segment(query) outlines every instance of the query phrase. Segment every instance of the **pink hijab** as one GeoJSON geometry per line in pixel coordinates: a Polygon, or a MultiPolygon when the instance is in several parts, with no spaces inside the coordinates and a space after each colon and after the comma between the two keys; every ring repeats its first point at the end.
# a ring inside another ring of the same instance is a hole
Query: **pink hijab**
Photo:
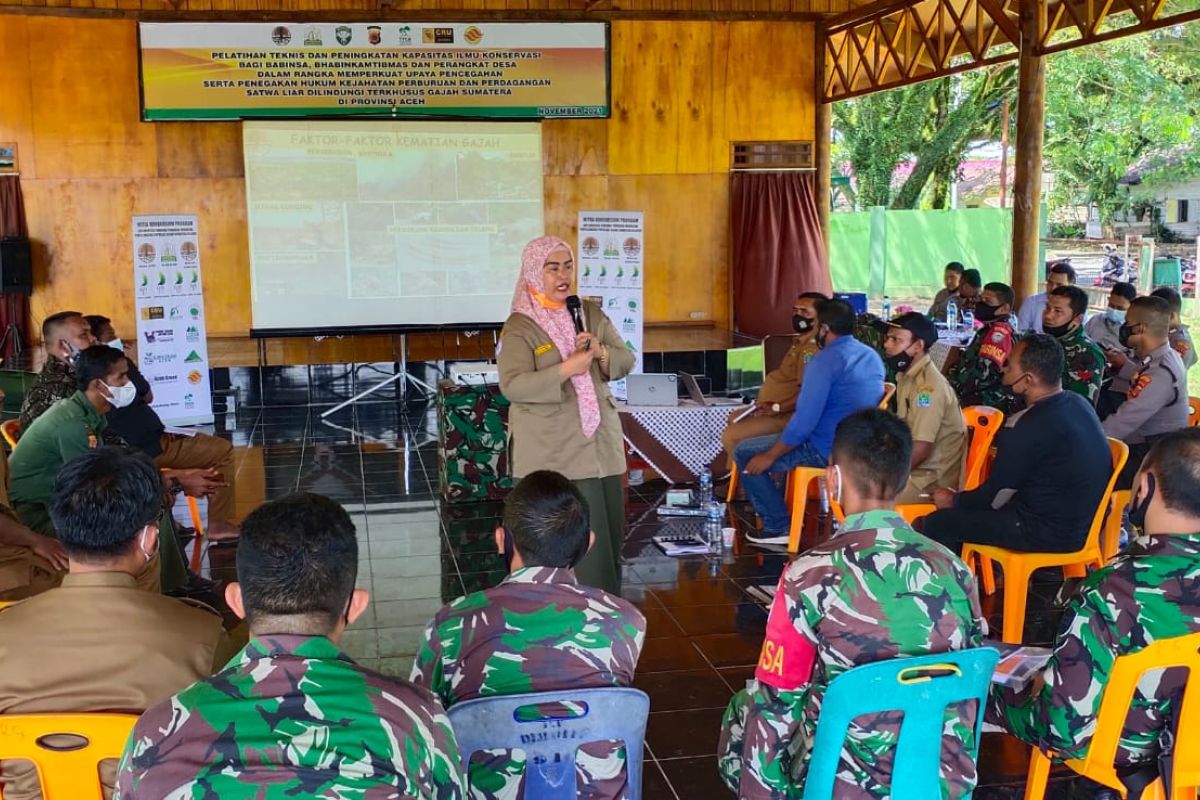
{"type": "MultiPolygon", "coordinates": [[[[543,236],[529,242],[522,252],[521,269],[510,311],[528,316],[546,332],[564,360],[574,353],[576,333],[572,318],[566,308],[546,308],[534,294],[541,296],[544,283],[544,267],[550,253],[561,248],[567,250],[573,262],[573,249],[564,241],[554,236],[543,236]]],[[[590,372],[570,378],[576,392],[583,432],[590,439],[600,425],[600,410],[596,391],[590,372]]]]}

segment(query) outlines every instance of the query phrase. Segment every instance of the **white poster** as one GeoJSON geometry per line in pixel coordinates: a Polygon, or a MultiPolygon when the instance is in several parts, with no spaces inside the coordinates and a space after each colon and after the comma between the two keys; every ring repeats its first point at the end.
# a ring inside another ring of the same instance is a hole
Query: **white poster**
{"type": "MultiPolygon", "coordinates": [[[[580,211],[578,228],[578,291],[581,296],[596,299],[635,356],[634,372],[641,372],[644,320],[643,274],[644,270],[644,217],[642,212],[606,211],[580,211]]],[[[625,380],[613,382],[613,395],[622,400],[626,398],[625,380]]]]}
{"type": "Polygon", "coordinates": [[[197,218],[192,215],[133,216],[133,255],[137,324],[137,365],[153,389],[155,409],[167,425],[205,424],[213,421],[203,295],[198,244],[197,218]]]}

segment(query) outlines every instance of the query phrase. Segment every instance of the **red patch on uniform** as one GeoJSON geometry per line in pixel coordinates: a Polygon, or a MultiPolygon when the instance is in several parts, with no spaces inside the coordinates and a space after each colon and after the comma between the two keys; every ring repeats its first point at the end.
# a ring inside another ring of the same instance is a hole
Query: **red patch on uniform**
{"type": "Polygon", "coordinates": [[[1151,376],[1147,374],[1137,373],[1131,382],[1130,390],[1127,395],[1127,399],[1134,399],[1138,397],[1145,388],[1151,384],[1152,380],[1151,376]]]}
{"type": "Polygon", "coordinates": [[[1189,351],[1188,343],[1184,340],[1180,340],[1175,343],[1174,348],[1181,357],[1186,357],[1189,351]]]}
{"type": "Polygon", "coordinates": [[[810,681],[816,653],[814,644],[798,632],[788,615],[784,593],[783,578],[781,577],[768,618],[765,637],[755,675],[759,682],[786,691],[799,689],[810,681]]]}

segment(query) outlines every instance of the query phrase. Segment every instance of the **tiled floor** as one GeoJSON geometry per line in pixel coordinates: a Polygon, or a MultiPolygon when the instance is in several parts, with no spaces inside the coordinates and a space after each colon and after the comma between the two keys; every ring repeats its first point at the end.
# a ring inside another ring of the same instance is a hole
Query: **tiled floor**
{"type": "MultiPolygon", "coordinates": [[[[353,516],[362,542],[359,585],[372,593],[372,608],[346,633],[345,648],[361,662],[389,674],[406,677],[425,624],[438,607],[463,593],[491,586],[504,572],[491,537],[499,510],[498,504],[440,505],[436,487],[435,422],[429,407],[384,402],[363,404],[338,413],[332,426],[319,419],[320,407],[240,409],[232,432],[219,417],[217,426],[239,446],[239,503],[242,514],[256,503],[300,489],[323,493],[343,503],[353,516]]],[[[713,562],[702,556],[674,559],[664,556],[649,540],[660,529],[654,509],[667,486],[660,482],[630,488],[623,595],[641,608],[648,619],[648,637],[634,684],[651,695],[644,796],[649,800],[729,797],[718,777],[714,758],[721,714],[732,693],[744,685],[756,662],[767,615],[746,590],[752,585],[776,582],[786,557],[743,546],[713,562]]],[[[1021,797],[1027,749],[1001,735],[985,735],[980,761],[981,787],[974,796],[986,800],[1021,797]]],[[[1033,586],[1026,642],[1038,644],[1052,639],[1058,618],[1049,605],[1060,580],[1053,575],[1033,586]]],[[[232,580],[234,548],[222,545],[207,552],[204,569],[217,579],[232,580]]],[[[998,631],[1000,596],[984,599],[985,611],[998,631]]],[[[1066,783],[1057,780],[1048,797],[1065,798],[1066,783]]],[[[822,521],[812,518],[813,536],[822,521]]]]}

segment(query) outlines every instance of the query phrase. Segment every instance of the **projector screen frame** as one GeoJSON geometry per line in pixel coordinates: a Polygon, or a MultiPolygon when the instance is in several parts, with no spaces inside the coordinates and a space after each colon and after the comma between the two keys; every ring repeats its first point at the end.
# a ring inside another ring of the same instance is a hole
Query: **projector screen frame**
{"type": "Polygon", "coordinates": [[[375,335],[403,335],[424,333],[486,331],[500,332],[505,323],[487,322],[481,323],[411,324],[321,327],[303,328],[251,328],[248,335],[252,339],[336,337],[375,335]]]}

